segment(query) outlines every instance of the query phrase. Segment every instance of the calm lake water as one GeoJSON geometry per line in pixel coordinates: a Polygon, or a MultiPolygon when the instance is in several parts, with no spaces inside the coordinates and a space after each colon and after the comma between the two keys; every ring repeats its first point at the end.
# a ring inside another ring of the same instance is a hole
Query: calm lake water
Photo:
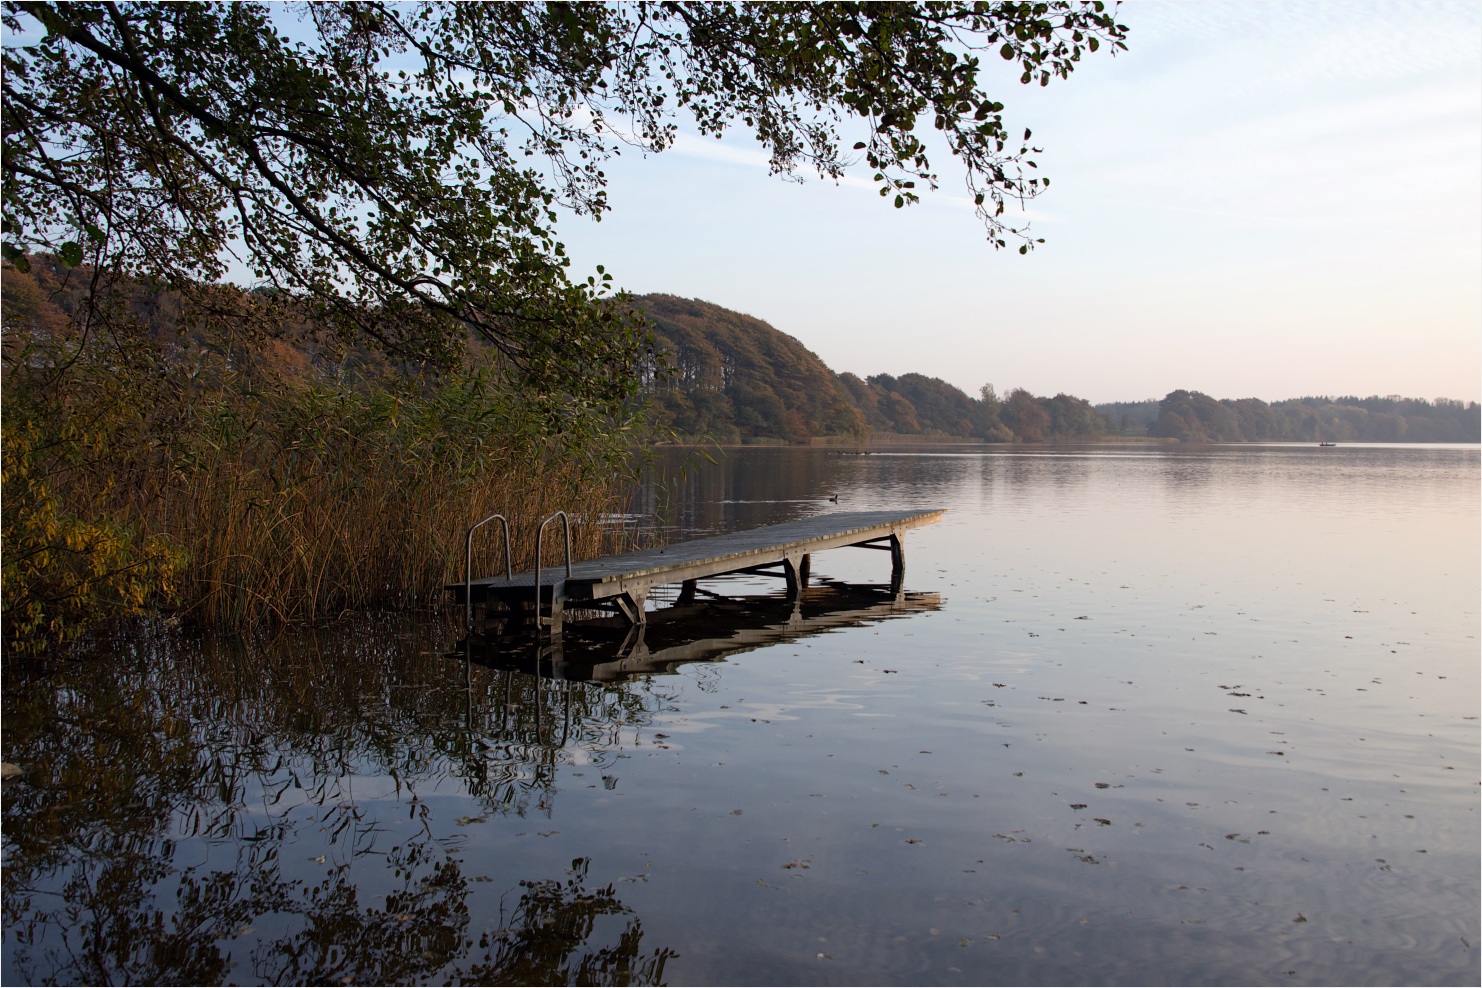
{"type": "Polygon", "coordinates": [[[948,508],[943,522],[907,536],[905,594],[890,594],[888,555],[844,548],[813,557],[813,585],[796,613],[772,581],[757,577],[701,584],[726,598],[702,616],[651,627],[643,642],[569,630],[559,657],[508,644],[459,658],[452,624],[396,615],[254,641],[173,635],[116,643],[103,661],[5,669],[3,757],[28,773],[3,792],[3,983],[1332,984],[1477,984],[1479,980],[1479,452],[1476,446],[1127,446],[1075,447],[874,447],[871,456],[792,448],[734,448],[649,500],[672,539],[740,529],[837,510],[948,508]]]}

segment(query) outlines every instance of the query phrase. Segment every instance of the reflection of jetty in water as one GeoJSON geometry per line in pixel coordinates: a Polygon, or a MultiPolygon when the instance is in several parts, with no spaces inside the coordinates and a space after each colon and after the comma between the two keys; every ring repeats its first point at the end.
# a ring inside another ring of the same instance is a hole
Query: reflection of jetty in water
{"type": "Polygon", "coordinates": [[[546,643],[525,634],[491,636],[473,633],[460,644],[460,652],[477,665],[564,680],[615,682],[671,673],[681,664],[722,661],[728,656],[762,647],[940,608],[938,593],[905,592],[896,584],[851,584],[829,581],[791,594],[728,596],[709,593],[704,601],[681,598],[675,605],[649,612],[645,623],[633,625],[623,618],[605,617],[567,623],[564,633],[546,643]]]}

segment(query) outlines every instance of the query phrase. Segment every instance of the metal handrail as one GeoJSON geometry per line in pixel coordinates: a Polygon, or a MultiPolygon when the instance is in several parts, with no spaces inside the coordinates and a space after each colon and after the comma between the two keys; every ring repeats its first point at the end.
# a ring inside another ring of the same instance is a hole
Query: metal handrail
{"type": "MultiPolygon", "coordinates": [[[[565,566],[567,579],[571,578],[571,542],[569,518],[564,510],[557,510],[540,523],[537,532],[537,548],[535,574],[535,608],[537,629],[540,624],[540,601],[543,535],[546,525],[559,516],[562,520],[565,539],[565,566]]],[[[553,609],[555,605],[554,590],[553,586],[553,609]]]]}
{"type": "Polygon", "coordinates": [[[473,609],[471,591],[472,538],[475,530],[496,518],[501,522],[504,541],[505,559],[505,580],[510,579],[512,575],[510,529],[507,519],[502,514],[496,513],[488,516],[470,527],[466,533],[465,584],[466,620],[471,629],[473,621],[473,609]]]}

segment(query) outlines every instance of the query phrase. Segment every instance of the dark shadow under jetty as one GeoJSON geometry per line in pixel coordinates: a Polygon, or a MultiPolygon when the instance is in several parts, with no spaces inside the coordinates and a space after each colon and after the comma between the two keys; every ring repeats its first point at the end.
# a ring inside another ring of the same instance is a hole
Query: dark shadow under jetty
{"type": "Polygon", "coordinates": [[[635,625],[621,617],[598,617],[567,623],[563,634],[546,641],[518,631],[499,635],[474,632],[462,640],[454,654],[491,669],[517,671],[552,679],[602,683],[628,681],[651,675],[667,675],[686,663],[724,661],[728,656],[847,628],[939,609],[942,602],[938,593],[904,591],[891,584],[850,584],[830,580],[789,595],[775,593],[728,596],[711,592],[705,600],[682,600],[647,613],[645,623],[635,625]]]}

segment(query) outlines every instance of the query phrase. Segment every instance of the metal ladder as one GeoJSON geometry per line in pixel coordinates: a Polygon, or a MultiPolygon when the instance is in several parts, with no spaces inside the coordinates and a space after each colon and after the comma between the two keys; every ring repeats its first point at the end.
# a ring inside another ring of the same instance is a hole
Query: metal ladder
{"type": "MultiPolygon", "coordinates": [[[[553,636],[561,634],[564,609],[566,582],[571,576],[571,537],[569,515],[563,510],[557,510],[541,521],[537,529],[537,550],[534,577],[534,615],[537,634],[541,628],[549,627],[553,636]],[[543,536],[547,525],[558,517],[562,520],[565,548],[565,578],[552,583],[551,613],[549,617],[541,615],[541,580],[543,565],[543,536]]],[[[465,598],[467,631],[473,631],[472,568],[472,543],[474,532],[482,526],[497,519],[501,523],[505,562],[504,578],[509,581],[512,577],[510,524],[502,514],[494,513],[477,522],[468,529],[465,538],[465,598]]],[[[486,601],[486,619],[488,606],[486,601]]]]}

